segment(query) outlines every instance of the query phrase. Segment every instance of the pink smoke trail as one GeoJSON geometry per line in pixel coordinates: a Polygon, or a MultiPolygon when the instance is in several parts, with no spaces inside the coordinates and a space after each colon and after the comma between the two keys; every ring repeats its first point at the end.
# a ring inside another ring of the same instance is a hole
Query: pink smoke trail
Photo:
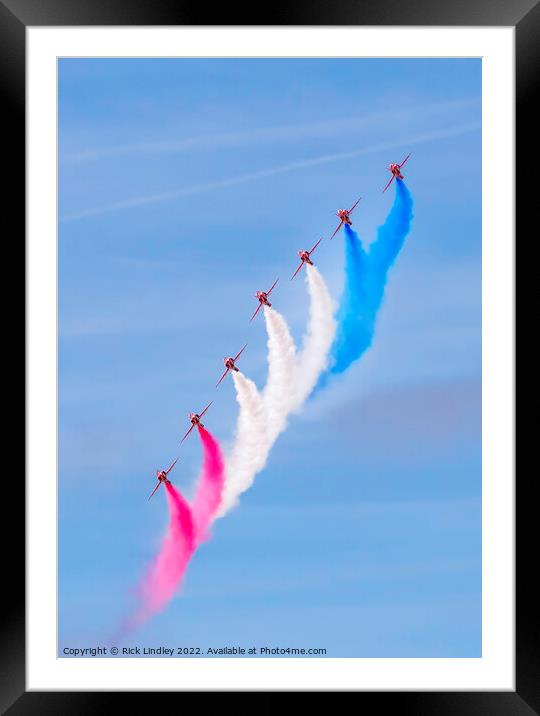
{"type": "Polygon", "coordinates": [[[113,642],[118,643],[134,629],[142,625],[153,615],[163,610],[174,596],[181,584],[190,560],[199,544],[209,538],[209,529],[220,503],[224,485],[225,475],[224,461],[220,445],[210,433],[202,427],[198,426],[204,454],[202,467],[193,501],[191,506],[172,484],[165,483],[166,493],[170,517],[168,530],[162,542],[160,551],[148,569],[136,590],[141,604],[135,615],[125,622],[113,642]]]}
{"type": "Polygon", "coordinates": [[[219,444],[211,434],[203,427],[199,425],[198,429],[204,452],[202,475],[192,503],[192,514],[195,530],[195,546],[209,539],[209,527],[219,507],[221,501],[225,478],[225,472],[224,459],[219,444]]]}
{"type": "Polygon", "coordinates": [[[191,507],[178,490],[171,483],[165,483],[166,494],[170,517],[168,530],[162,542],[160,551],[147,570],[136,590],[140,605],[135,614],[124,621],[111,643],[116,644],[129,635],[132,631],[146,622],[152,615],[161,611],[172,598],[182,579],[195,548],[195,531],[191,507]]]}
{"type": "Polygon", "coordinates": [[[166,493],[170,516],[169,529],[162,543],[161,550],[150,567],[140,586],[140,596],[143,603],[140,614],[144,618],[162,610],[167,603],[171,600],[184,575],[189,561],[195,548],[195,528],[192,511],[189,504],[181,494],[172,484],[165,484],[166,493]]]}

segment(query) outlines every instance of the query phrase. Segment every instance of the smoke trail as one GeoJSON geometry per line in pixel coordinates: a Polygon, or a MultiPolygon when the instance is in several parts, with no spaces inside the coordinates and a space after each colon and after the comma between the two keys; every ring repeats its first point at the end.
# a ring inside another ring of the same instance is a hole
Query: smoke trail
{"type": "Polygon", "coordinates": [[[195,546],[195,533],[191,510],[188,503],[172,484],[165,484],[167,500],[170,516],[168,532],[163,540],[160,552],[151,565],[140,586],[140,596],[143,603],[138,621],[143,620],[153,614],[161,611],[173,596],[182,579],[195,546]]]}
{"type": "Polygon", "coordinates": [[[256,475],[265,465],[268,453],[268,441],[266,417],[265,409],[262,398],[255,384],[240,372],[232,372],[239,410],[233,447],[226,461],[226,480],[221,504],[216,516],[221,517],[233,507],[238,504],[238,497],[251,486],[256,475]]]}
{"type": "MultiPolygon", "coordinates": [[[[336,338],[331,351],[330,374],[341,374],[370,347],[373,338],[377,313],[382,303],[388,271],[394,262],[402,247],[411,225],[413,200],[403,181],[396,179],[396,190],[394,203],[385,223],[379,227],[377,237],[371,246],[368,253],[365,252],[358,236],[349,226],[345,224],[345,285],[338,312],[338,328],[336,338]]],[[[320,383],[325,383],[326,375],[320,383]]]]}
{"type": "Polygon", "coordinates": [[[225,470],[224,459],[219,444],[211,434],[203,427],[199,425],[198,429],[204,452],[204,456],[202,472],[192,505],[192,516],[194,527],[196,547],[202,541],[209,539],[209,527],[220,504],[225,480],[225,470]]]}
{"type": "Polygon", "coordinates": [[[374,315],[367,287],[368,267],[367,255],[364,250],[358,236],[347,224],[345,230],[345,285],[340,301],[337,317],[338,326],[335,340],[331,350],[330,373],[343,373],[353,361],[360,357],[370,345],[374,329],[374,315]]]}
{"type": "Polygon", "coordinates": [[[284,318],[275,309],[264,307],[268,339],[268,380],[261,396],[254,383],[240,373],[232,373],[240,409],[238,418],[234,445],[228,458],[226,470],[227,476],[222,503],[216,516],[221,517],[238,504],[239,495],[247,490],[252,485],[256,475],[266,464],[270,450],[278,436],[285,428],[290,411],[298,410],[313,388],[328,359],[328,352],[335,334],[334,307],[327,286],[317,269],[308,265],[307,281],[310,298],[310,314],[308,328],[301,353],[297,356],[294,342],[284,318]]]}
{"type": "Polygon", "coordinates": [[[268,376],[266,385],[263,392],[263,400],[266,414],[268,440],[271,446],[274,443],[278,435],[286,428],[287,418],[292,406],[292,399],[295,389],[295,360],[296,348],[285,319],[275,309],[264,306],[264,314],[268,338],[268,376]]]}
{"type": "Polygon", "coordinates": [[[386,273],[397,257],[410,230],[410,226],[413,218],[413,202],[411,194],[402,180],[396,179],[396,187],[394,203],[384,224],[378,228],[377,239],[371,245],[369,251],[369,258],[374,270],[386,273]]]}
{"type": "Polygon", "coordinates": [[[153,615],[161,611],[174,596],[180,586],[190,560],[199,544],[209,538],[209,528],[221,500],[225,476],[224,461],[219,444],[207,430],[198,426],[204,453],[203,464],[192,505],[188,503],[178,490],[171,483],[165,483],[166,494],[170,518],[167,532],[162,542],[160,550],[143,577],[136,591],[140,605],[135,614],[124,622],[112,643],[117,643],[123,639],[134,629],[140,626],[153,615]]]}
{"type": "Polygon", "coordinates": [[[122,641],[135,629],[141,626],[153,615],[163,610],[174,595],[179,586],[195,548],[195,530],[190,505],[171,483],[165,483],[166,495],[169,512],[169,524],[167,532],[162,542],[160,551],[148,568],[136,590],[139,606],[135,614],[124,621],[111,641],[112,646],[122,641]]]}
{"type": "Polygon", "coordinates": [[[321,374],[327,367],[329,360],[329,354],[336,332],[336,322],[334,318],[334,304],[327,286],[318,269],[314,266],[306,264],[306,280],[310,297],[310,313],[307,332],[304,337],[302,351],[297,357],[295,373],[295,389],[291,407],[295,411],[299,410],[314,388],[321,374]]]}

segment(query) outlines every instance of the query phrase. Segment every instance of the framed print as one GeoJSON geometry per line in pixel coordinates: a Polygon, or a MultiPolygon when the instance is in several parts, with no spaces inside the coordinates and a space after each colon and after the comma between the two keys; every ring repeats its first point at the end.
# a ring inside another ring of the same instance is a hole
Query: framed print
{"type": "Polygon", "coordinates": [[[397,10],[386,4],[314,9],[272,6],[266,17],[203,23],[197,8],[119,2],[112,6],[2,1],[2,73],[13,170],[8,206],[26,206],[27,396],[25,541],[8,532],[15,568],[26,560],[26,596],[15,584],[3,629],[2,706],[7,713],[101,713],[132,692],[355,692],[359,699],[381,699],[407,713],[540,713],[538,645],[530,570],[525,564],[532,540],[530,486],[515,481],[515,205],[524,224],[530,211],[531,110],[538,60],[539,4],[416,7],[397,10]]]}

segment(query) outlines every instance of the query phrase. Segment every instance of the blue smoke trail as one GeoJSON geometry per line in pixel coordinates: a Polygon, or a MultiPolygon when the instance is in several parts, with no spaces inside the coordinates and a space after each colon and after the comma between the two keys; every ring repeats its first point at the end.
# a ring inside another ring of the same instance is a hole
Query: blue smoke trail
{"type": "Polygon", "coordinates": [[[341,373],[368,348],[372,340],[374,316],[370,306],[370,299],[368,288],[369,268],[368,257],[357,234],[349,226],[345,224],[345,268],[346,280],[337,315],[337,329],[335,339],[330,352],[331,359],[330,372],[335,373],[341,373]]]}
{"type": "Polygon", "coordinates": [[[377,237],[366,253],[357,234],[349,226],[345,224],[345,286],[337,314],[338,326],[336,337],[330,353],[330,365],[328,373],[324,375],[319,383],[319,388],[328,382],[329,374],[341,374],[369,348],[373,340],[377,314],[383,300],[388,271],[397,257],[409,232],[413,215],[412,211],[413,203],[411,195],[403,181],[396,179],[396,191],[393,206],[384,224],[378,228],[377,237]]]}

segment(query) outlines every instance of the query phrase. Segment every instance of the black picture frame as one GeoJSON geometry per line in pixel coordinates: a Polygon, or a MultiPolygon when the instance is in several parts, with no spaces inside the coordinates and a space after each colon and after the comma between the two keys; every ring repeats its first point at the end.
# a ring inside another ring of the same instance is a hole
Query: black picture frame
{"type": "MultiPolygon", "coordinates": [[[[4,190],[6,211],[22,220],[25,204],[25,31],[27,26],[134,25],[246,25],[511,26],[515,28],[516,50],[516,173],[517,229],[523,236],[526,226],[537,231],[533,193],[538,185],[534,168],[539,166],[537,140],[538,117],[534,110],[536,82],[540,68],[540,0],[402,0],[398,3],[393,0],[334,0],[330,4],[277,0],[259,9],[223,4],[213,7],[181,0],[92,0],[0,0],[0,83],[4,125],[3,167],[9,167],[9,181],[4,190]],[[212,23],[206,22],[211,12],[212,23]]],[[[531,479],[523,479],[516,490],[516,691],[468,692],[354,692],[360,707],[367,707],[375,699],[377,710],[385,706],[401,714],[427,715],[468,714],[496,716],[540,714],[540,631],[536,616],[538,597],[534,588],[536,520],[533,516],[535,480],[531,473],[531,479]]],[[[12,579],[4,584],[0,648],[0,710],[10,716],[111,713],[127,698],[137,698],[137,708],[155,707],[156,692],[25,692],[24,501],[20,492],[14,491],[9,503],[10,516],[14,517],[8,536],[4,536],[4,556],[12,579]]],[[[272,708],[277,693],[265,696],[264,710],[272,708]]]]}

